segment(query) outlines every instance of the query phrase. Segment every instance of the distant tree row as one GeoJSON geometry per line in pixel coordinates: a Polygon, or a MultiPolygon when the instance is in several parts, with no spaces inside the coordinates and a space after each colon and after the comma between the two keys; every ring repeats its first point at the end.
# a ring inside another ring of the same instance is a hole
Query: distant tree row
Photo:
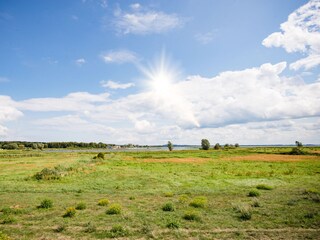
{"type": "Polygon", "coordinates": [[[88,143],[80,142],[32,142],[12,141],[1,141],[0,144],[0,148],[5,149],[13,149],[11,150],[18,149],[23,149],[27,148],[32,149],[56,148],[105,148],[115,146],[114,144],[106,144],[101,142],[97,143],[92,142],[88,143]]]}
{"type": "MultiPolygon", "coordinates": [[[[223,149],[221,148],[225,149],[229,149],[238,148],[239,146],[239,144],[237,143],[233,145],[234,144],[226,144],[223,146],[222,146],[218,143],[216,143],[213,148],[216,150],[223,149]]],[[[206,139],[202,139],[201,142],[201,148],[204,150],[208,150],[210,147],[210,142],[206,139]]]]}

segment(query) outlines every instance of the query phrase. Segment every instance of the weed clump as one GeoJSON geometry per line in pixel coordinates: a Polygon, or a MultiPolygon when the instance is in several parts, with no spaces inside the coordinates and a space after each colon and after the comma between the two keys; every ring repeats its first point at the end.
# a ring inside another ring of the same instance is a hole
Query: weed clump
{"type": "Polygon", "coordinates": [[[260,207],[261,205],[259,201],[259,199],[255,198],[253,198],[253,201],[251,205],[253,207],[260,207]]]}
{"type": "Polygon", "coordinates": [[[172,221],[169,221],[166,225],[167,228],[172,229],[179,229],[180,227],[180,223],[179,222],[175,220],[170,220],[172,221]]]}
{"type": "Polygon", "coordinates": [[[62,175],[63,174],[59,171],[60,170],[54,169],[45,168],[33,175],[33,178],[37,180],[57,180],[61,179],[62,175]]]}
{"type": "Polygon", "coordinates": [[[197,208],[204,208],[207,204],[207,198],[203,196],[198,196],[200,197],[195,197],[190,203],[189,205],[192,207],[197,208]]]}
{"type": "Polygon", "coordinates": [[[180,203],[186,203],[188,201],[189,197],[185,194],[184,194],[180,196],[178,200],[180,203]]]}
{"type": "Polygon", "coordinates": [[[84,232],[89,233],[95,232],[96,230],[96,226],[94,225],[90,222],[89,222],[85,224],[86,230],[85,228],[84,232]]]}
{"type": "Polygon", "coordinates": [[[11,238],[7,235],[0,231],[0,240],[11,240],[11,238]]]}
{"type": "Polygon", "coordinates": [[[167,192],[163,195],[166,197],[173,197],[174,194],[171,192],[167,192]]]}
{"type": "Polygon", "coordinates": [[[250,220],[252,218],[252,214],[251,207],[247,205],[241,204],[239,204],[234,207],[234,208],[239,214],[239,219],[244,220],[250,220]]]}
{"type": "Polygon", "coordinates": [[[109,200],[107,199],[101,199],[98,201],[98,205],[101,206],[107,206],[109,204],[109,200]]]}
{"type": "Polygon", "coordinates": [[[63,216],[64,218],[69,217],[70,218],[74,217],[76,213],[76,209],[74,207],[71,207],[67,208],[63,216]]]}
{"type": "Polygon", "coordinates": [[[59,225],[58,227],[54,229],[54,233],[55,232],[59,233],[65,231],[66,230],[66,226],[64,225],[59,225]]]}
{"type": "Polygon", "coordinates": [[[120,214],[122,210],[122,208],[120,204],[114,204],[110,205],[110,207],[106,210],[106,214],[111,215],[113,215],[120,214]]]}
{"type": "Polygon", "coordinates": [[[109,237],[112,238],[125,237],[129,235],[129,231],[120,225],[116,225],[112,227],[109,232],[109,237]]]}
{"type": "Polygon", "coordinates": [[[5,215],[14,214],[14,215],[21,214],[25,212],[23,209],[11,207],[5,207],[1,209],[0,212],[1,212],[5,215]]]}
{"type": "Polygon", "coordinates": [[[53,201],[49,199],[44,199],[37,208],[49,209],[53,207],[53,201]]]}
{"type": "Polygon", "coordinates": [[[190,221],[200,221],[201,219],[198,213],[193,211],[187,211],[189,212],[185,212],[183,216],[183,219],[190,221]]]}
{"type": "Polygon", "coordinates": [[[162,210],[164,211],[173,212],[175,209],[173,204],[171,203],[166,203],[162,206],[162,210]]]}
{"type": "Polygon", "coordinates": [[[294,149],[293,147],[289,153],[291,155],[306,155],[306,151],[305,153],[300,147],[294,147],[294,149]]]}
{"type": "Polygon", "coordinates": [[[16,222],[17,221],[14,217],[10,216],[6,216],[1,222],[1,224],[11,224],[16,222]]]}
{"type": "Polygon", "coordinates": [[[260,192],[256,190],[251,190],[248,194],[249,197],[259,197],[260,196],[260,192]]]}
{"type": "Polygon", "coordinates": [[[256,186],[257,189],[262,190],[272,190],[273,188],[274,187],[264,184],[260,184],[256,186]]]}
{"type": "Polygon", "coordinates": [[[77,204],[75,208],[77,210],[82,210],[86,209],[86,203],[82,202],[81,202],[77,204]]]}

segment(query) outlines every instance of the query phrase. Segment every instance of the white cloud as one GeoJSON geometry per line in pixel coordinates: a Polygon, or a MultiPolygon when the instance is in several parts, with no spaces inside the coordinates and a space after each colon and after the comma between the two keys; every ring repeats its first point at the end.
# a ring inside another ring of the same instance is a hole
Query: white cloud
{"type": "Polygon", "coordinates": [[[141,5],[136,3],[131,5],[132,12],[124,12],[119,9],[115,10],[115,18],[113,22],[116,29],[120,34],[142,34],[163,33],[173,29],[182,26],[183,22],[180,17],[175,14],[168,14],[160,11],[146,10],[142,10],[141,5]]]}
{"type": "Polygon", "coordinates": [[[212,32],[208,32],[206,33],[199,33],[195,35],[195,39],[202,44],[205,44],[203,45],[210,43],[214,38],[214,36],[212,32]]]}
{"type": "Polygon", "coordinates": [[[282,32],[277,32],[273,33],[263,40],[262,44],[267,47],[283,47],[288,53],[295,52],[300,52],[305,53],[309,56],[296,62],[291,64],[290,67],[295,70],[302,68],[309,69],[314,67],[320,64],[319,58],[320,54],[320,0],[312,0],[289,15],[288,20],[280,25],[280,29],[281,27],[282,32]],[[312,63],[312,59],[316,61],[312,63]]]}
{"type": "Polygon", "coordinates": [[[79,66],[81,66],[86,63],[86,60],[84,58],[80,58],[76,60],[75,63],[79,66]]]}
{"type": "Polygon", "coordinates": [[[101,55],[103,59],[106,63],[120,63],[118,64],[129,62],[133,62],[133,63],[138,61],[138,57],[137,57],[136,53],[133,52],[128,50],[116,50],[118,51],[112,50],[114,51],[108,51],[110,52],[101,55]]]}
{"type": "Polygon", "coordinates": [[[123,84],[109,80],[110,81],[102,81],[100,82],[101,86],[106,87],[104,88],[117,89],[125,89],[135,86],[135,84],[133,83],[125,83],[123,84]]]}
{"type": "Polygon", "coordinates": [[[100,0],[100,6],[103,8],[107,8],[108,7],[108,3],[107,0],[100,0]]]}

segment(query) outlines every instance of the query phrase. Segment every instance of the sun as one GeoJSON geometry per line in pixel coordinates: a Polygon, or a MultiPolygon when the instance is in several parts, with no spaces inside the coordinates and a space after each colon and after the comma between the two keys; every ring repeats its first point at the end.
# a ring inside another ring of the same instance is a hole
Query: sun
{"type": "Polygon", "coordinates": [[[145,75],[148,87],[156,94],[159,96],[166,97],[173,94],[174,85],[178,80],[180,72],[169,60],[166,56],[163,50],[161,56],[156,60],[154,64],[147,67],[140,66],[140,69],[144,75],[145,75]]]}

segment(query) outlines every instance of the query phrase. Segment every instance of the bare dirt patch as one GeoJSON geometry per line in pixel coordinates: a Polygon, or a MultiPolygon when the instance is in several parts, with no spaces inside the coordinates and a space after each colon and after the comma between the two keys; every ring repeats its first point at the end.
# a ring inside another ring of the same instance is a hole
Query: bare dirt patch
{"type": "Polygon", "coordinates": [[[253,154],[255,155],[239,156],[223,157],[223,160],[240,161],[258,161],[277,162],[294,162],[301,161],[316,160],[320,160],[320,157],[318,156],[312,156],[294,155],[290,155],[270,154],[253,154]]]}
{"type": "Polygon", "coordinates": [[[140,161],[143,162],[149,162],[166,163],[204,163],[210,161],[210,159],[208,158],[167,158],[159,159],[155,158],[151,158],[149,159],[144,159],[140,161]]]}

